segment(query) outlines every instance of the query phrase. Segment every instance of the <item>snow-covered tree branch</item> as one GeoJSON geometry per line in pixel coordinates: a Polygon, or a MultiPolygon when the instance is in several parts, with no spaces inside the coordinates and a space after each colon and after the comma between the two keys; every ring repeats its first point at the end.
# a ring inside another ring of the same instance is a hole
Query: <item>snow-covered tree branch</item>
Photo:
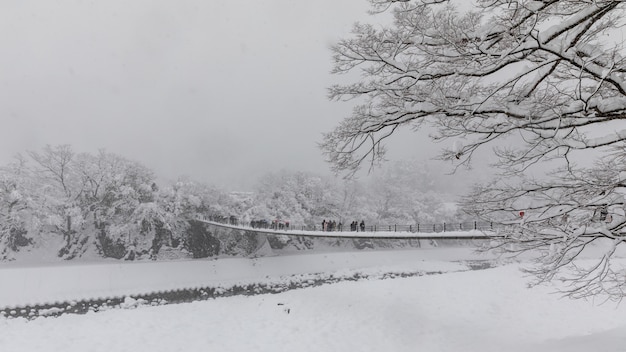
{"type": "Polygon", "coordinates": [[[626,65],[622,30],[625,5],[623,1],[549,0],[543,1],[479,0],[473,5],[463,1],[418,1],[374,0],[373,14],[392,13],[393,21],[388,25],[356,24],[351,37],[342,40],[333,47],[334,72],[339,74],[361,69],[362,77],[357,83],[331,86],[329,96],[335,100],[355,99],[361,104],[331,132],[325,135],[321,147],[335,171],[353,174],[365,163],[375,164],[385,156],[384,142],[400,127],[420,129],[424,124],[435,127],[434,140],[455,140],[454,146],[442,150],[441,159],[469,166],[477,150],[492,146],[497,160],[494,164],[503,176],[494,183],[477,187],[466,203],[477,215],[516,224],[510,228],[504,249],[518,251],[547,249],[536,272],[542,280],[563,274],[573,283],[571,295],[577,297],[600,293],[615,297],[620,295],[622,280],[606,280],[616,270],[609,260],[624,237],[624,186],[622,174],[626,136],[626,65]],[[573,268],[581,252],[605,239],[613,244],[602,258],[606,265],[573,268]],[[519,210],[528,214],[520,227],[519,210]]]}

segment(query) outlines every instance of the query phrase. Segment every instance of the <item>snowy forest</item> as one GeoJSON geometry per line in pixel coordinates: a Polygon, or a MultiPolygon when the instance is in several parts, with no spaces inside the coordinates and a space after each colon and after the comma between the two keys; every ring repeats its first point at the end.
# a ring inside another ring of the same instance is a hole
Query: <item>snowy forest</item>
{"type": "Polygon", "coordinates": [[[281,171],[262,176],[253,192],[231,192],[184,177],[162,184],[151,170],[140,163],[102,150],[95,154],[76,152],[68,145],[47,146],[38,151],[28,151],[0,169],[0,260],[16,260],[16,254],[36,249],[66,259],[97,257],[136,259],[189,256],[197,258],[219,255],[245,254],[254,248],[255,236],[245,239],[212,232],[194,218],[235,216],[244,223],[260,219],[289,221],[294,227],[319,225],[324,219],[342,221],[363,220],[370,224],[411,224],[457,220],[462,216],[435,191],[444,187],[437,184],[425,165],[417,162],[396,162],[366,182],[348,181],[302,172],[281,171]]]}

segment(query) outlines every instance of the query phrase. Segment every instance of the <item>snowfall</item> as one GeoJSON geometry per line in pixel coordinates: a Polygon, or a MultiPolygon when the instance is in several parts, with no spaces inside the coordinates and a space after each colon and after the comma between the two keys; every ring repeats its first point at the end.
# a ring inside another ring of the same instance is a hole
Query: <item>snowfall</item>
{"type": "Polygon", "coordinates": [[[0,351],[155,351],[428,351],[626,351],[626,304],[566,299],[557,293],[559,282],[528,288],[531,279],[521,269],[530,263],[505,261],[488,254],[480,254],[468,247],[430,247],[416,249],[291,253],[254,258],[229,258],[159,262],[130,262],[104,261],[98,262],[32,263],[16,262],[0,264],[0,308],[48,302],[68,302],[88,298],[127,297],[123,304],[103,311],[40,317],[30,319],[0,316],[0,351]],[[187,303],[152,306],[133,299],[130,295],[178,288],[223,287],[248,283],[286,283],[321,277],[350,278],[357,274],[368,278],[285,291],[281,293],[231,296],[187,303]],[[473,271],[468,262],[487,261],[496,265],[491,268],[473,271]],[[402,273],[415,275],[410,277],[384,278],[387,273],[402,273]]]}

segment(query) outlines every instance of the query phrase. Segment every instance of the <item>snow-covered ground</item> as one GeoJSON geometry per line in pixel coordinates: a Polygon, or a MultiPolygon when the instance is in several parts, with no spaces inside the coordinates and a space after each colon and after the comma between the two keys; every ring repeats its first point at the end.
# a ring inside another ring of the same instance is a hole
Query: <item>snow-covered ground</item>
{"type": "Polygon", "coordinates": [[[6,267],[0,270],[2,291],[17,281],[30,285],[39,280],[40,287],[23,286],[23,292],[13,288],[13,294],[4,294],[2,299],[20,301],[19,294],[35,296],[27,290],[37,290],[40,298],[55,290],[43,277],[65,278],[63,282],[81,281],[72,288],[91,286],[98,275],[118,271],[120,277],[98,278],[110,282],[109,287],[95,289],[98,295],[110,294],[119,283],[140,280],[136,287],[162,284],[169,281],[175,284],[208,284],[229,281],[287,280],[290,275],[309,271],[340,275],[345,272],[440,271],[444,273],[406,278],[345,282],[266,295],[238,296],[184,304],[111,310],[83,315],[64,315],[56,318],[43,317],[33,320],[0,318],[0,351],[291,351],[564,351],[626,351],[626,306],[612,304],[598,305],[588,301],[572,301],[553,294],[557,286],[527,287],[528,279],[520,270],[520,264],[508,264],[492,269],[473,271],[463,265],[462,260],[483,259],[466,248],[432,248],[420,250],[309,254],[266,258],[179,262],[50,266],[35,279],[37,267],[6,267]],[[178,277],[181,267],[195,271],[184,278],[178,277]],[[30,271],[30,280],[20,276],[19,271],[30,271]],[[138,276],[153,272],[152,278],[142,279],[138,276]],[[71,277],[79,271],[83,276],[71,277]]]}
{"type": "Polygon", "coordinates": [[[494,257],[477,254],[472,248],[428,248],[417,250],[371,251],[335,252],[301,254],[255,258],[224,258],[216,260],[190,260],[154,262],[150,261],[134,262],[107,261],[87,264],[79,262],[47,263],[43,266],[6,263],[0,266],[0,308],[64,301],[74,301],[83,299],[142,294],[158,291],[198,287],[239,285],[253,283],[273,282],[297,274],[358,272],[373,275],[384,272],[419,272],[468,270],[460,261],[489,259],[494,257]]]}

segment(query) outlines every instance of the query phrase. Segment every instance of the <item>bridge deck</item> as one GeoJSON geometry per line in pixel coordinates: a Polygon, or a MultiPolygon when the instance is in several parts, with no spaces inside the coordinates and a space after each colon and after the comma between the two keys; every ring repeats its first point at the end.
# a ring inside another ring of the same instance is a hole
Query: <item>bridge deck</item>
{"type": "Polygon", "coordinates": [[[272,235],[303,236],[313,237],[334,238],[359,239],[429,239],[438,240],[445,239],[458,240],[465,239],[469,240],[476,239],[491,239],[499,237],[492,232],[481,231],[477,230],[431,233],[399,232],[378,231],[374,232],[347,232],[349,231],[337,232],[310,231],[302,230],[277,230],[271,229],[255,228],[244,226],[233,225],[217,222],[201,219],[196,220],[218,227],[255,232],[272,235]]]}

